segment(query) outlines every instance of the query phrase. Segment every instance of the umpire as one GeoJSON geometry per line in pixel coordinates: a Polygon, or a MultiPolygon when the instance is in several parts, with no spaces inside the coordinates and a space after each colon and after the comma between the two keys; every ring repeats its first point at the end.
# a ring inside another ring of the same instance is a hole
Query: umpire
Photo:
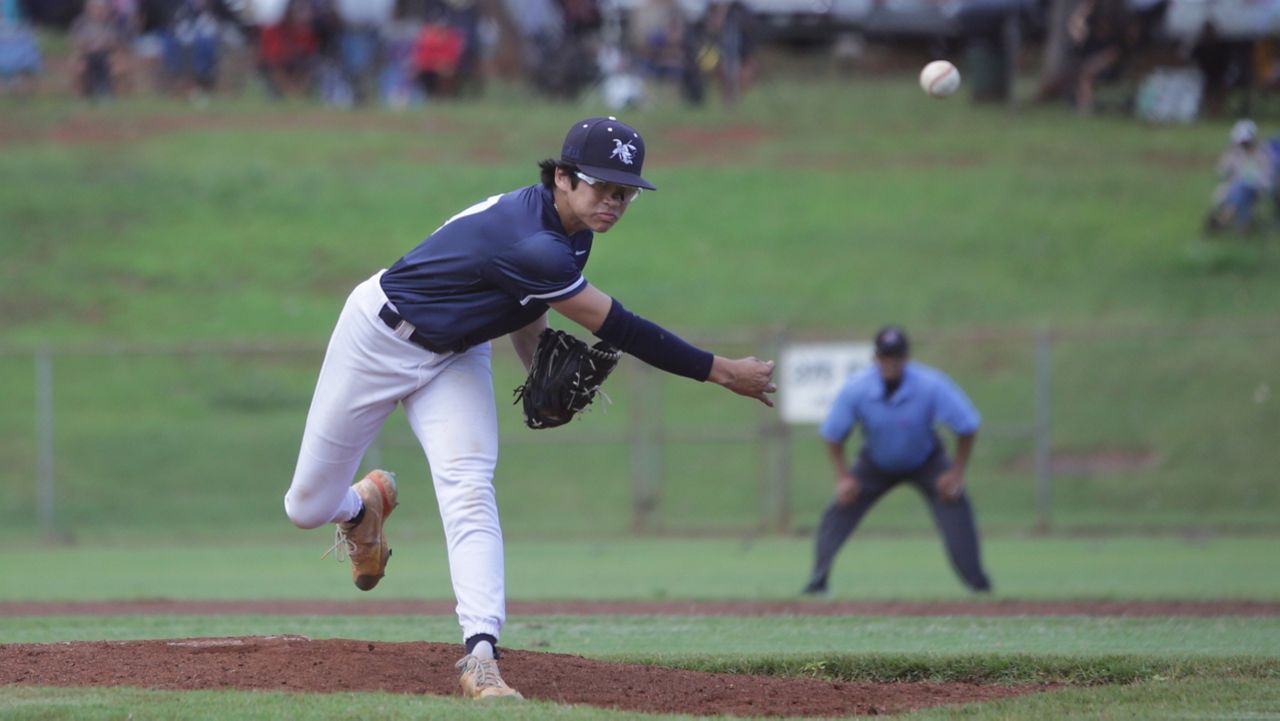
{"type": "Polygon", "coordinates": [[[817,533],[814,566],[804,594],[825,595],[834,558],[866,513],[886,492],[905,481],[911,483],[925,498],[941,532],[954,569],[971,590],[985,592],[992,586],[982,567],[972,507],[965,491],[965,473],[981,418],[968,396],[943,371],[909,360],[909,342],[904,330],[896,326],[885,326],[875,335],[875,365],[847,379],[820,429],[836,474],[835,498],[822,517],[817,533]],[[845,443],[855,426],[863,428],[864,443],[852,468],[846,461],[845,443]],[[935,422],[947,426],[956,436],[955,459],[950,459],[935,430],[935,422]]]}

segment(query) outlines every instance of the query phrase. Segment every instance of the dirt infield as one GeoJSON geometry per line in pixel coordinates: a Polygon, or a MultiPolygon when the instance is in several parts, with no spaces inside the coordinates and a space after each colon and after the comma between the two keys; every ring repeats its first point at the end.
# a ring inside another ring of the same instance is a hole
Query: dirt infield
{"type": "MultiPolygon", "coordinates": [[[[376,691],[414,694],[455,695],[458,645],[419,643],[388,643],[338,639],[314,640],[298,636],[0,645],[0,685],[55,686],[132,686],[167,690],[228,689],[310,692],[376,691]],[[361,673],[350,673],[356,663],[361,673]]],[[[575,656],[523,651],[504,651],[502,669],[505,680],[530,699],[642,712],[753,716],[833,716],[888,714],[947,704],[970,703],[1042,691],[1050,687],[906,682],[902,683],[838,682],[810,679],[719,674],[604,662],[575,656]]]]}

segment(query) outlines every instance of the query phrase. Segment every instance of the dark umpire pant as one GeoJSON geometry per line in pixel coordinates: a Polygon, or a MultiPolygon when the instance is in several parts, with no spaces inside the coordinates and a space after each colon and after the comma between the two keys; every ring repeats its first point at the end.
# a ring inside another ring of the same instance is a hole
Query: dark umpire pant
{"type": "Polygon", "coordinates": [[[854,531],[867,511],[887,492],[904,481],[909,482],[925,497],[945,544],[952,566],[963,581],[974,591],[989,591],[991,584],[981,565],[978,540],[972,508],[966,492],[954,501],[945,501],[937,494],[937,479],[952,463],[940,444],[920,467],[903,473],[890,473],[877,468],[863,450],[854,466],[853,475],[859,480],[859,492],[853,504],[844,507],[834,500],[826,510],[817,531],[814,567],[807,587],[809,591],[824,590],[837,552],[854,531]]]}

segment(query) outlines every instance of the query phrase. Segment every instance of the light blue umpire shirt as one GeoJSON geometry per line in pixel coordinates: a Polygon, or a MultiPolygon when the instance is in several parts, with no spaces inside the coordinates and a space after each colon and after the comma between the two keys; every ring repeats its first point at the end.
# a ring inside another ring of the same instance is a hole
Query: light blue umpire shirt
{"type": "Polygon", "coordinates": [[[936,423],[941,423],[957,435],[971,435],[978,430],[981,420],[979,412],[961,388],[944,373],[927,365],[909,361],[904,368],[902,383],[891,397],[886,400],[884,382],[877,364],[852,375],[842,387],[820,429],[823,439],[833,443],[843,443],[857,426],[861,425],[864,438],[863,450],[875,466],[888,473],[900,473],[916,469],[927,460],[937,447],[939,440],[934,427],[936,423]]]}

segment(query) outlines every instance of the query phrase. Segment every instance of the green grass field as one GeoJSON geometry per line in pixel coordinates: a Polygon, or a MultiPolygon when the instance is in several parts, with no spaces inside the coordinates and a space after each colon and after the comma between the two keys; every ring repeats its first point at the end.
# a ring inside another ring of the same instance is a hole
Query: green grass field
{"type": "MultiPolygon", "coordinates": [[[[691,618],[531,617],[514,622],[506,635],[512,646],[717,672],[813,676],[843,680],[1061,684],[1065,690],[969,707],[914,713],[909,717],[1030,718],[1170,718],[1271,717],[1279,708],[1280,661],[1273,654],[1280,628],[1276,621],[1156,619],[1007,618],[1003,619],[841,617],[837,618],[691,618]]],[[[0,690],[0,711],[7,718],[109,718],[132,713],[137,718],[346,718],[362,707],[373,706],[394,717],[467,717],[477,709],[452,699],[378,694],[279,696],[257,693],[175,693],[126,689],[39,689],[12,687],[0,690]]],[[[300,633],[312,636],[391,640],[413,638],[452,641],[457,634],[450,618],[219,617],[101,618],[50,617],[26,623],[16,635],[10,622],[0,623],[2,637],[22,642],[300,633]]],[[[522,718],[610,719],[619,714],[596,709],[565,707],[540,700],[510,712],[522,718]]],[[[676,716],[626,714],[627,718],[668,719],[676,716]]]]}
{"type": "MultiPolygon", "coordinates": [[[[331,534],[317,529],[286,545],[229,539],[219,544],[124,542],[103,547],[17,549],[0,557],[0,577],[23,580],[0,586],[0,601],[102,599],[358,599],[370,597],[351,587],[344,565],[318,558],[332,542],[331,534]]],[[[542,541],[507,539],[508,590],[513,598],[533,600],[787,599],[795,597],[806,579],[812,551],[810,539],[703,540],[622,538],[608,541],[542,541]]],[[[1273,565],[1279,543],[1271,537],[1180,540],[1171,538],[1027,539],[988,538],[982,550],[999,598],[1102,600],[1203,600],[1224,599],[1280,601],[1280,577],[1273,565]]],[[[965,589],[952,574],[939,541],[932,537],[907,538],[857,535],[841,553],[832,576],[833,597],[854,600],[951,600],[967,598],[965,589]]],[[[388,525],[396,555],[390,566],[395,581],[378,587],[377,598],[451,598],[442,540],[417,536],[398,517],[388,525]]]]}
{"type": "MultiPolygon", "coordinates": [[[[860,339],[890,319],[914,331],[919,359],[945,367],[968,389],[988,420],[970,476],[997,599],[1280,600],[1277,552],[1280,317],[1280,245],[1271,229],[1250,240],[1203,241],[1197,233],[1228,122],[1151,129],[1122,118],[928,101],[909,78],[825,78],[763,85],[734,113],[660,106],[627,114],[650,142],[646,174],[658,184],[596,248],[588,277],[634,310],[727,353],[765,353],[778,338],[860,339]],[[1061,468],[1054,485],[1054,529],[1079,533],[1037,537],[1028,441],[1015,433],[1034,418],[1034,333],[1053,330],[1053,450],[1084,458],[1146,458],[1142,464],[1061,468]]],[[[324,342],[348,288],[396,258],[450,214],[482,197],[534,180],[534,163],[557,148],[566,123],[597,108],[530,104],[517,91],[502,88],[485,100],[400,114],[223,101],[202,112],[149,99],[92,109],[60,98],[0,99],[0,543],[0,600],[358,598],[342,566],[317,560],[329,537],[291,529],[280,507],[324,342]],[[56,526],[73,544],[45,545],[36,512],[34,353],[47,346],[55,359],[56,526]]],[[[515,409],[503,409],[504,454],[498,472],[512,599],[781,599],[802,585],[811,529],[829,494],[829,474],[812,428],[793,428],[790,536],[760,536],[760,509],[771,488],[775,447],[758,441],[775,416],[711,388],[649,379],[627,366],[609,388],[615,404],[547,441],[521,428],[515,409]],[[633,537],[631,427],[636,406],[658,402],[666,436],[680,438],[714,423],[742,440],[668,445],[654,537],[633,537]]],[[[885,680],[924,678],[1070,684],[1050,694],[913,714],[911,718],[1280,718],[1280,626],[1274,618],[870,617],[694,618],[690,617],[514,617],[503,641],[513,647],[695,668],[885,680]]],[[[491,713],[452,700],[380,694],[306,695],[0,687],[0,719],[282,718],[477,718],[491,713]]],[[[0,643],[284,633],[391,640],[457,640],[451,617],[0,617],[0,643]]],[[[841,557],[833,582],[836,599],[963,599],[918,499],[905,490],[886,498],[841,557]]],[[[420,452],[398,416],[382,436],[377,461],[400,472],[403,503],[393,526],[397,555],[381,598],[448,598],[439,524],[420,452]]],[[[502,710],[513,718],[616,719],[635,715],[541,703],[502,710]]],[[[495,371],[500,407],[520,376],[504,348],[495,371]]]]}
{"type": "MultiPolygon", "coordinates": [[[[851,680],[925,680],[982,683],[1060,683],[1075,689],[981,705],[965,712],[973,718],[1097,718],[1103,708],[1124,717],[1163,718],[1174,712],[1200,718],[1280,711],[1274,689],[1280,674],[1280,619],[1248,618],[1029,616],[995,617],[786,616],[776,617],[603,616],[516,616],[512,617],[503,637],[509,647],[720,672],[817,676],[851,680]]],[[[0,556],[0,577],[25,580],[0,588],[0,601],[148,599],[286,599],[449,598],[448,576],[438,540],[399,542],[389,578],[370,596],[352,589],[345,567],[317,559],[324,538],[316,531],[313,545],[266,547],[230,542],[219,547],[115,545],[110,547],[36,550],[0,556]]],[[[1275,540],[1269,538],[1169,539],[1154,538],[1058,539],[989,540],[985,555],[998,589],[992,599],[1273,600],[1280,598],[1280,577],[1274,571],[1275,540]]],[[[513,541],[508,544],[508,588],[513,599],[778,599],[794,597],[807,562],[808,542],[768,538],[752,542],[633,539],[604,542],[513,541]]],[[[450,700],[380,695],[308,697],[299,703],[263,694],[177,694],[155,691],[0,688],[0,712],[15,718],[110,718],[125,712],[143,718],[288,718],[345,718],[354,703],[375,703],[393,718],[443,715],[463,718],[475,711],[450,700]]],[[[293,634],[322,638],[456,642],[458,629],[452,616],[52,616],[0,618],[0,643],[293,634]]],[[[842,555],[833,580],[834,599],[964,599],[934,539],[874,538],[855,540],[842,555]]],[[[609,719],[618,714],[539,703],[520,711],[533,718],[609,719]]]]}
{"type": "MultiPolygon", "coordinates": [[[[1053,330],[1051,409],[1054,452],[1105,462],[1059,470],[1053,497],[1057,528],[1275,530],[1280,497],[1275,480],[1279,338],[1276,235],[1207,242],[1197,235],[1225,125],[1147,128],[1117,117],[1079,118],[1051,109],[1010,110],[925,99],[910,82],[827,80],[762,86],[736,113],[660,106],[628,116],[650,137],[652,173],[662,191],[643,196],[616,230],[600,238],[588,277],[629,306],[727,354],[773,354],[779,329],[793,338],[861,339],[890,319],[916,333],[919,359],[943,366],[969,390],[989,423],[974,460],[973,487],[986,527],[1021,532],[1035,524],[1035,496],[1025,435],[1034,418],[1034,332],[1053,330]],[[1107,465],[1114,456],[1144,458],[1138,465],[1107,465]]],[[[48,345],[54,354],[58,520],[65,531],[101,539],[123,528],[201,532],[230,523],[249,532],[271,534],[325,339],[350,286],[394,260],[451,213],[481,197],[534,180],[534,162],[557,147],[566,121],[587,109],[521,104],[519,133],[505,125],[519,92],[507,89],[484,101],[396,115],[229,101],[201,113],[152,100],[92,109],[52,97],[3,107],[4,162],[0,169],[0,397],[0,501],[6,508],[34,509],[34,351],[48,345]]],[[[675,379],[634,389],[626,372],[610,387],[616,406],[555,439],[626,441],[639,395],[658,393],[665,433],[674,439],[713,423],[743,440],[670,446],[656,526],[669,531],[753,531],[774,478],[754,449],[774,413],[675,379]]],[[[612,535],[630,529],[630,470],[624,446],[575,446],[590,473],[570,477],[510,412],[502,413],[505,455],[499,470],[508,532],[518,535],[612,535]],[[583,509],[571,519],[555,512],[568,498],[583,509]]],[[[811,426],[794,431],[788,495],[796,528],[810,526],[829,494],[829,474],[811,426]]],[[[386,430],[384,461],[410,477],[426,473],[416,444],[398,418],[386,430]]],[[[885,529],[926,530],[917,503],[898,502],[871,519],[885,529]]],[[[499,404],[520,379],[505,342],[499,342],[499,404]]],[[[23,512],[0,535],[30,535],[23,512]]]]}
{"type": "MultiPolygon", "coordinates": [[[[41,690],[17,689],[1,709],[13,718],[53,718],[116,719],[128,716],[138,719],[176,718],[210,720],[232,717],[267,719],[361,719],[372,711],[387,719],[449,718],[454,719],[488,719],[496,715],[493,709],[478,709],[455,700],[428,697],[342,694],[298,697],[284,694],[208,692],[184,693],[88,689],[62,690],[52,703],[41,690]]],[[[989,719],[996,720],[1042,718],[1081,719],[1127,718],[1140,719],[1197,718],[1202,719],[1246,718],[1273,719],[1280,699],[1275,681],[1243,679],[1234,681],[1153,681],[1100,689],[1078,689],[985,704],[980,709],[948,707],[898,717],[913,719],[989,719]]],[[[542,703],[500,709],[504,719],[565,719],[576,721],[660,717],[575,707],[558,707],[542,703]]],[[[699,718],[687,716],[666,716],[670,720],[699,718]]]]}

